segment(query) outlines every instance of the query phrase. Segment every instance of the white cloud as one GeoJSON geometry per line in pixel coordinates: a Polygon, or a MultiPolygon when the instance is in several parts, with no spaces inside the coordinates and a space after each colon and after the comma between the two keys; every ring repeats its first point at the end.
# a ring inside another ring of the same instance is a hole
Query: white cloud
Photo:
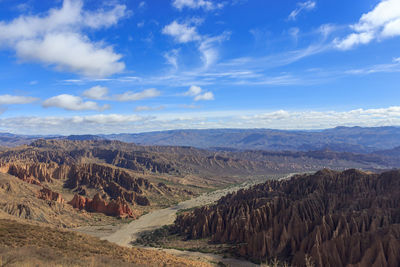
{"type": "Polygon", "coordinates": [[[353,32],[343,39],[335,39],[334,43],[338,49],[347,50],[361,44],[367,44],[376,39],[380,40],[381,39],[398,36],[400,35],[400,0],[383,0],[377,4],[373,10],[362,15],[358,23],[351,26],[353,32]]]}
{"type": "Polygon", "coordinates": [[[297,3],[297,5],[298,7],[292,11],[289,15],[288,19],[291,20],[296,20],[297,16],[303,11],[308,11],[312,10],[316,8],[316,2],[314,1],[307,1],[305,2],[301,2],[297,3]]]}
{"type": "Polygon", "coordinates": [[[102,77],[114,74],[122,71],[125,66],[120,60],[122,56],[114,52],[112,47],[91,41],[82,31],[87,28],[95,29],[106,28],[115,25],[120,19],[126,15],[126,7],[123,5],[116,5],[110,10],[106,11],[102,9],[95,11],[87,11],[83,10],[83,3],[79,0],[64,0],[62,7],[50,9],[45,15],[22,15],[9,22],[0,21],[0,44],[11,49],[15,49],[18,57],[22,60],[37,61],[45,64],[54,66],[59,70],[66,70],[92,77],[102,77]]]}
{"type": "Polygon", "coordinates": [[[103,100],[108,98],[108,94],[109,90],[107,87],[99,86],[95,86],[83,92],[83,96],[88,98],[91,99],[99,100],[103,100]]]}
{"type": "Polygon", "coordinates": [[[175,20],[163,28],[162,33],[168,35],[173,36],[177,43],[185,43],[195,41],[199,41],[201,38],[199,34],[198,35],[197,30],[195,26],[191,26],[186,23],[180,23],[175,20]]]}
{"type": "Polygon", "coordinates": [[[214,100],[214,96],[212,92],[205,92],[205,93],[195,96],[194,100],[196,101],[205,100],[214,100]]]}
{"type": "Polygon", "coordinates": [[[135,107],[135,109],[136,112],[149,111],[157,111],[165,109],[165,106],[149,107],[151,106],[139,106],[135,107]]]}
{"type": "Polygon", "coordinates": [[[210,10],[221,9],[224,5],[224,3],[215,3],[211,1],[207,0],[173,0],[172,5],[176,8],[180,10],[184,9],[182,8],[186,8],[197,9],[202,8],[206,10],[210,10]]]}
{"type": "Polygon", "coordinates": [[[161,92],[156,89],[152,88],[151,89],[147,89],[140,92],[135,92],[137,93],[131,92],[129,91],[119,95],[116,95],[115,98],[118,101],[136,101],[149,98],[153,98],[159,96],[161,92]]]}
{"type": "Polygon", "coordinates": [[[192,85],[187,92],[183,93],[185,94],[183,95],[195,97],[194,98],[195,101],[206,100],[214,100],[214,96],[212,92],[203,92],[203,91],[201,87],[192,85]]]}
{"type": "Polygon", "coordinates": [[[122,71],[125,67],[124,63],[118,62],[122,56],[114,53],[111,47],[106,47],[100,48],[100,45],[91,42],[78,34],[70,33],[64,33],[62,34],[48,34],[41,40],[21,40],[15,46],[18,57],[25,60],[33,61],[37,61],[56,66],[57,69],[70,71],[80,73],[86,76],[93,77],[104,77],[122,71]]]}
{"type": "Polygon", "coordinates": [[[49,98],[42,103],[42,106],[46,108],[51,107],[56,107],[71,111],[92,110],[102,111],[103,110],[108,109],[111,107],[109,105],[99,106],[96,102],[90,101],[83,101],[83,99],[77,96],[70,95],[66,94],[63,94],[49,98]]]}
{"type": "Polygon", "coordinates": [[[190,96],[196,96],[200,94],[201,94],[202,90],[201,87],[197,86],[193,86],[195,85],[191,86],[187,92],[186,91],[185,95],[190,96]]]}
{"type": "Polygon", "coordinates": [[[31,103],[38,100],[38,98],[31,97],[25,96],[17,96],[11,95],[5,94],[7,95],[0,95],[0,105],[4,105],[19,104],[26,104],[31,103]]]}

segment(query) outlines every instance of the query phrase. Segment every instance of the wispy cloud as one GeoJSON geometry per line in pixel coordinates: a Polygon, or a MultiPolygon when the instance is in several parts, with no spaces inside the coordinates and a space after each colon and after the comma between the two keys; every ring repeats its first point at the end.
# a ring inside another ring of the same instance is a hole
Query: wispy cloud
{"type": "Polygon", "coordinates": [[[38,100],[38,98],[26,96],[19,96],[4,94],[6,95],[0,95],[0,105],[4,105],[21,104],[26,104],[34,102],[38,100]]]}
{"type": "MultiPolygon", "coordinates": [[[[223,41],[228,40],[230,36],[230,32],[224,32],[219,35],[210,37],[210,36],[203,35],[199,34],[196,26],[202,22],[197,19],[192,19],[185,22],[179,22],[175,20],[169,24],[165,26],[162,30],[162,34],[168,35],[174,38],[175,42],[181,44],[192,43],[196,44],[200,53],[204,68],[207,68],[213,64],[217,61],[219,52],[217,48],[223,41]]],[[[168,53],[164,55],[168,62],[176,67],[176,52],[175,55],[173,54],[168,53]]]]}
{"type": "Polygon", "coordinates": [[[171,65],[176,69],[178,69],[178,61],[179,49],[172,49],[171,51],[164,53],[164,58],[166,59],[167,63],[171,65]]]}
{"type": "MultiPolygon", "coordinates": [[[[82,95],[87,98],[97,100],[105,100],[125,102],[131,101],[135,101],[152,98],[159,96],[161,93],[160,91],[154,88],[146,89],[142,91],[137,91],[135,92],[131,91],[127,91],[121,94],[109,95],[109,89],[106,87],[97,85],[89,89],[84,91],[82,95]]],[[[132,81],[131,78],[127,80],[132,81]]]]}
{"type": "Polygon", "coordinates": [[[314,1],[307,1],[305,2],[301,2],[297,3],[297,8],[295,9],[289,14],[288,19],[291,20],[296,20],[298,15],[303,11],[310,11],[316,8],[316,2],[314,1]]]}
{"type": "Polygon", "coordinates": [[[161,93],[157,89],[151,88],[152,89],[147,89],[140,92],[133,92],[129,91],[119,95],[115,95],[114,98],[118,101],[126,102],[127,101],[136,101],[145,99],[152,98],[159,96],[161,93]]]}
{"type": "Polygon", "coordinates": [[[364,75],[376,73],[383,73],[400,72],[400,58],[397,58],[393,59],[392,63],[384,64],[379,64],[367,67],[357,69],[353,69],[346,71],[346,74],[360,75],[364,75]]]}
{"type": "Polygon", "coordinates": [[[136,112],[149,111],[159,111],[165,109],[165,106],[157,106],[153,107],[149,106],[139,106],[135,107],[135,109],[136,112]]]}

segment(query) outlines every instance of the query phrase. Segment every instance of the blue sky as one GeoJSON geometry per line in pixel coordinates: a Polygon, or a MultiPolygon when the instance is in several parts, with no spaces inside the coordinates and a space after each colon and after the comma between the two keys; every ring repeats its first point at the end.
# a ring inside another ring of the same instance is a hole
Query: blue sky
{"type": "Polygon", "coordinates": [[[346,125],[374,126],[389,125],[400,125],[400,51],[400,0],[385,0],[323,1],[319,0],[292,1],[240,0],[225,1],[209,0],[151,0],[143,1],[125,0],[97,1],[91,0],[37,1],[0,0],[0,131],[29,134],[68,134],[136,132],[188,128],[249,128],[318,129],[346,125]]]}

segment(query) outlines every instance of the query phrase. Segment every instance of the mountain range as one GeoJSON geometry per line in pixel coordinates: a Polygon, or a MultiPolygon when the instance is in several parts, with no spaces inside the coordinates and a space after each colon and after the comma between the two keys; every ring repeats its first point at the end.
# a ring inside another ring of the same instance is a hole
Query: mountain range
{"type": "Polygon", "coordinates": [[[22,144],[28,144],[34,140],[41,138],[49,139],[88,140],[97,140],[101,139],[116,140],[144,145],[183,146],[189,146],[208,149],[259,150],[282,151],[282,150],[293,151],[328,150],[343,152],[368,153],[376,151],[392,149],[400,146],[400,127],[336,127],[336,128],[314,131],[293,131],[266,129],[215,129],[193,130],[177,130],[141,133],[130,133],[99,135],[44,136],[15,135],[6,133],[0,134],[0,146],[14,146],[22,144]]]}

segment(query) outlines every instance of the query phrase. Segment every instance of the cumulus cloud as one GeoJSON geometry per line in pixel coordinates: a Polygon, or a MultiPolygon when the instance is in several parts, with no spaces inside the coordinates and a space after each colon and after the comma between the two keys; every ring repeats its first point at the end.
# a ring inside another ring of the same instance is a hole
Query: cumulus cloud
{"type": "Polygon", "coordinates": [[[204,92],[202,88],[198,86],[194,86],[194,85],[190,87],[188,91],[184,93],[185,94],[183,95],[195,97],[194,98],[195,101],[206,100],[214,100],[214,96],[212,92],[204,92]]]}
{"type": "Polygon", "coordinates": [[[207,0],[174,0],[172,3],[172,5],[176,8],[180,10],[185,9],[183,8],[197,9],[201,8],[205,10],[210,10],[221,9],[224,5],[224,3],[215,3],[211,1],[207,0]]]}
{"type": "Polygon", "coordinates": [[[149,98],[153,98],[158,96],[162,93],[156,89],[152,88],[151,89],[147,89],[140,92],[136,92],[136,93],[129,91],[119,95],[116,95],[115,98],[118,101],[123,101],[121,102],[130,101],[136,101],[149,98]]]}
{"type": "Polygon", "coordinates": [[[201,94],[202,90],[201,87],[197,86],[193,86],[195,85],[191,86],[187,92],[186,91],[185,95],[190,96],[195,96],[201,94]]]}
{"type": "Polygon", "coordinates": [[[63,94],[49,98],[42,103],[42,106],[46,108],[52,107],[56,107],[71,111],[94,110],[100,111],[111,108],[109,107],[111,106],[107,105],[99,106],[96,102],[90,101],[86,101],[85,103],[81,97],[65,94],[63,94]]]}
{"type": "Polygon", "coordinates": [[[91,99],[99,100],[103,100],[108,98],[108,94],[109,90],[107,87],[99,86],[94,86],[89,89],[84,91],[83,94],[83,96],[88,98],[91,99]]]}
{"type": "Polygon", "coordinates": [[[214,96],[212,92],[205,92],[205,93],[195,96],[194,100],[196,101],[203,100],[214,100],[214,96]]]}
{"type": "Polygon", "coordinates": [[[26,104],[31,103],[38,100],[38,98],[26,96],[17,96],[5,94],[6,95],[0,95],[0,105],[4,105],[19,104],[26,104]]]}
{"type": "Polygon", "coordinates": [[[167,25],[163,28],[162,33],[168,35],[172,36],[175,40],[176,42],[181,43],[186,43],[194,41],[199,41],[201,38],[199,34],[198,35],[197,30],[195,26],[190,26],[189,24],[185,23],[180,23],[175,20],[168,25],[167,25]]]}
{"type": "Polygon", "coordinates": [[[367,44],[376,39],[380,40],[381,39],[393,37],[400,35],[400,1],[396,0],[383,0],[377,4],[373,10],[362,15],[358,23],[351,26],[353,32],[343,39],[335,39],[334,43],[338,49],[347,50],[362,44],[367,44]]]}
{"type": "Polygon", "coordinates": [[[292,11],[289,15],[288,19],[291,20],[296,20],[297,16],[303,11],[308,11],[312,10],[316,8],[316,2],[314,1],[308,1],[304,2],[301,2],[297,3],[297,8],[292,11]]]}
{"type": "Polygon", "coordinates": [[[106,28],[115,25],[120,19],[126,15],[126,7],[123,5],[115,5],[111,10],[83,11],[83,3],[79,0],[64,0],[62,7],[50,9],[45,15],[22,15],[9,22],[0,21],[0,44],[11,49],[15,49],[18,58],[24,61],[35,61],[49,65],[54,66],[59,70],[65,70],[91,77],[102,77],[114,74],[122,71],[125,67],[124,63],[120,61],[122,57],[120,54],[115,53],[111,46],[107,46],[100,42],[92,42],[83,32],[85,28],[95,29],[106,28]]]}

